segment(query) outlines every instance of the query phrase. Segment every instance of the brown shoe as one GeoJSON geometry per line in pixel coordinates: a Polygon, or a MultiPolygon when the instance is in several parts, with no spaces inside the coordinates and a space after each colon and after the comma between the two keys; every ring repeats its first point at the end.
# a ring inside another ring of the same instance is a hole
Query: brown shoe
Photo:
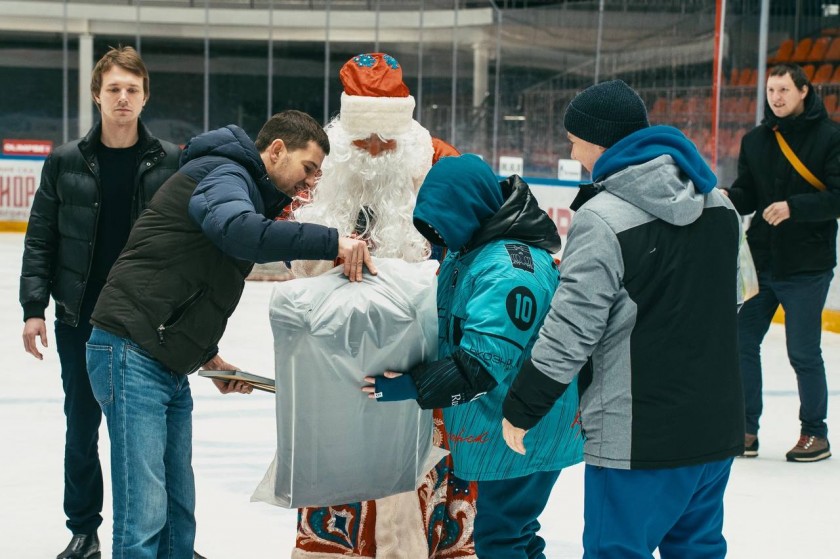
{"type": "Polygon", "coordinates": [[[754,458],[758,456],[758,452],[759,446],[757,435],[753,434],[744,434],[744,445],[745,449],[741,457],[748,458],[754,458]]]}
{"type": "Polygon", "coordinates": [[[813,462],[828,459],[831,455],[828,439],[811,435],[801,435],[795,447],[786,454],[787,461],[796,462],[813,462]]]}

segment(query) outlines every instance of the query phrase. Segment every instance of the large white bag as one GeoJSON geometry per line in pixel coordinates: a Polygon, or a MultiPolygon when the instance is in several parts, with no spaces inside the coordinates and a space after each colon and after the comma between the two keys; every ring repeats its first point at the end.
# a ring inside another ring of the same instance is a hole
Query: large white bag
{"type": "Polygon", "coordinates": [[[338,267],[320,276],[280,282],[275,286],[270,307],[270,320],[274,337],[277,417],[277,454],[252,499],[285,507],[324,506],[371,500],[416,489],[432,466],[447,453],[432,444],[433,420],[431,411],[422,411],[414,400],[380,403],[370,399],[361,389],[364,377],[388,370],[403,371],[420,362],[437,358],[436,261],[409,263],[396,259],[375,259],[379,275],[366,274],[362,282],[349,282],[338,267]]]}
{"type": "Polygon", "coordinates": [[[739,267],[738,284],[740,296],[744,302],[758,294],[759,288],[757,273],[746,236],[742,233],[739,246],[739,267]]]}

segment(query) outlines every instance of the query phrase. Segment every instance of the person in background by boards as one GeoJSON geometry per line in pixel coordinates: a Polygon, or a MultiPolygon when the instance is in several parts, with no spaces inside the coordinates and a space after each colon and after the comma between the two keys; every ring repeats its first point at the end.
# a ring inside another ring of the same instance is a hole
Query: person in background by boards
{"type": "Polygon", "coordinates": [[[785,327],[788,358],[796,376],[799,393],[800,436],[785,458],[792,462],[815,462],[831,457],[827,423],[828,391],[825,366],[821,350],[822,314],[837,261],[836,239],[840,214],[840,125],[829,118],[823,103],[798,65],[791,63],[774,66],[768,72],[763,122],[743,137],[738,162],[738,176],[726,193],[741,215],[754,214],[747,232],[747,238],[758,276],[759,293],[745,302],[738,321],[740,366],[744,384],[745,408],[745,457],[757,457],[759,421],[763,407],[760,347],[779,305],[785,312],[785,327]],[[812,179],[804,177],[782,150],[786,144],[812,179]]]}
{"type": "Polygon", "coordinates": [[[131,46],[110,48],[93,68],[90,85],[91,97],[99,109],[100,119],[82,138],[57,147],[44,163],[40,186],[35,196],[25,238],[20,283],[20,299],[25,323],[22,336],[25,350],[38,359],[44,359],[37,342],[46,347],[50,343],[44,314],[51,297],[55,304],[55,342],[60,362],[66,421],[64,472],[64,509],[72,539],[57,559],[80,559],[100,556],[97,530],[102,523],[103,477],[98,451],[98,434],[102,412],[91,390],[85,359],[85,345],[91,333],[90,316],[111,268],[127,240],[131,227],[164,181],[178,169],[179,147],[154,137],[139,117],[150,96],[149,75],[143,60],[131,46]]]}

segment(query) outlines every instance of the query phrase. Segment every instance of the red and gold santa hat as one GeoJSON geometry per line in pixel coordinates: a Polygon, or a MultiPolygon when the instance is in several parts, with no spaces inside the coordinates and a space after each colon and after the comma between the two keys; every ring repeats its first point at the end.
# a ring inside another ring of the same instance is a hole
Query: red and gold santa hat
{"type": "Polygon", "coordinates": [[[340,79],[344,88],[341,98],[340,122],[349,134],[356,137],[366,137],[375,132],[386,139],[410,131],[415,105],[415,101],[408,88],[403,82],[402,69],[396,59],[385,53],[368,53],[357,55],[344,64],[340,71],[340,79]]]}

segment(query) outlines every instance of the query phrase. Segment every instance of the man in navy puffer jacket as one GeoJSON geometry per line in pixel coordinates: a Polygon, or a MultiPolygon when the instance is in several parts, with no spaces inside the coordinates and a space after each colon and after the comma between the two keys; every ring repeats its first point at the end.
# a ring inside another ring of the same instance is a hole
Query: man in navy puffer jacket
{"type": "MultiPolygon", "coordinates": [[[[285,111],[270,118],[253,143],[241,129],[233,125],[200,135],[189,142],[182,153],[180,170],[163,184],[133,228],[124,251],[114,265],[92,315],[93,331],[87,346],[87,359],[92,389],[107,418],[112,452],[112,481],[114,509],[114,557],[155,558],[165,545],[172,559],[190,559],[195,533],[195,491],[191,460],[191,422],[192,400],[187,375],[198,369],[235,370],[218,355],[218,343],[243,291],[245,280],[254,263],[300,259],[344,259],[346,275],[353,281],[361,280],[363,264],[375,273],[365,242],[338,236],[337,231],[320,225],[274,221],[274,217],[289,203],[295,188],[306,182],[311,188],[330,145],[322,127],[308,115],[297,111],[285,111]]],[[[214,381],[221,392],[251,391],[240,383],[214,381]]]]}

